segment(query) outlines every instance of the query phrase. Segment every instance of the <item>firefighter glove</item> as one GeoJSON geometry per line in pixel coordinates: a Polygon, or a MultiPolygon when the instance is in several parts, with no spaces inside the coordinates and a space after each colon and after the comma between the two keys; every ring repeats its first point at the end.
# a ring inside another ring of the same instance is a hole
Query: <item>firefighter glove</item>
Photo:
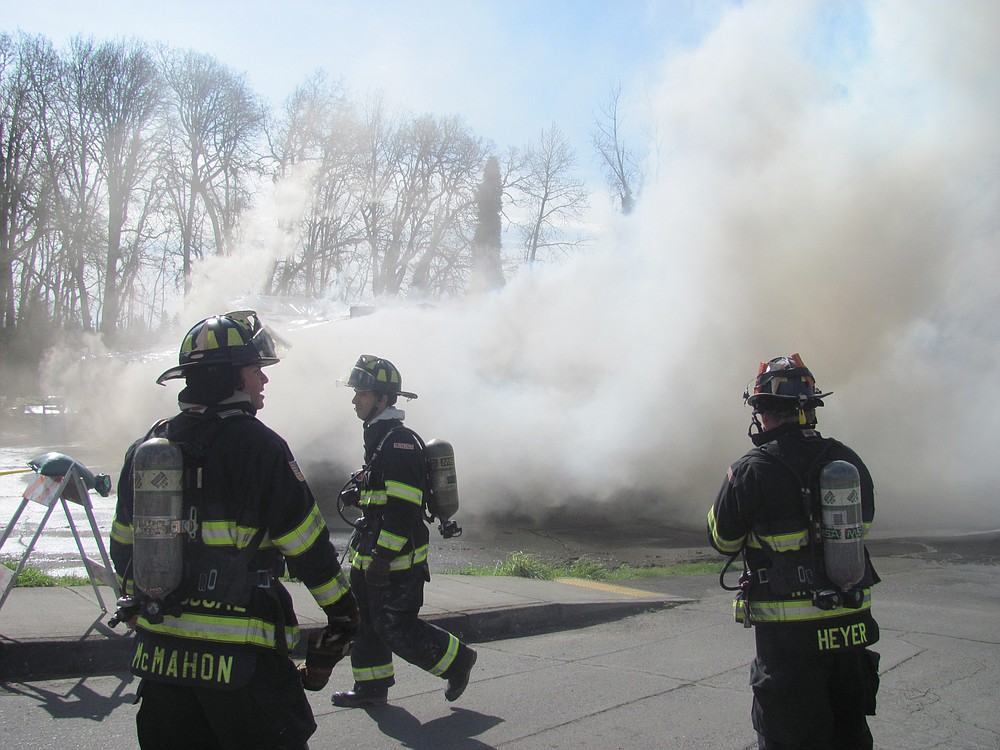
{"type": "Polygon", "coordinates": [[[352,640],[356,634],[360,623],[360,612],[356,605],[348,614],[339,616],[328,616],[328,624],[324,632],[330,635],[343,635],[352,640]]]}
{"type": "Polygon", "coordinates": [[[345,506],[360,507],[360,491],[357,485],[352,483],[342,489],[339,495],[341,503],[345,506]]]}
{"type": "Polygon", "coordinates": [[[299,665],[298,670],[303,688],[310,691],[317,691],[321,690],[328,684],[330,676],[332,672],[332,667],[317,667],[306,664],[299,665]]]}
{"type": "Polygon", "coordinates": [[[308,641],[305,663],[298,668],[303,687],[308,690],[315,691],[323,689],[328,682],[334,666],[350,653],[360,619],[356,612],[353,616],[347,617],[330,618],[332,624],[311,635],[308,641]],[[333,620],[343,621],[333,625],[333,620]]]}
{"type": "Polygon", "coordinates": [[[371,586],[385,586],[389,583],[390,562],[387,558],[383,558],[373,555],[371,560],[366,569],[365,578],[367,584],[371,586]]]}

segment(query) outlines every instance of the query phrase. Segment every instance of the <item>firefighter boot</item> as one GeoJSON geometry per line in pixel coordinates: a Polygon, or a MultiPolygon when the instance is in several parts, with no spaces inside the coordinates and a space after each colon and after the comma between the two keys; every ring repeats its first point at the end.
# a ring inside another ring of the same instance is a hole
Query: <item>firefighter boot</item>
{"type": "Polygon", "coordinates": [[[356,685],[352,691],[339,691],[333,693],[331,700],[334,706],[350,708],[379,706],[387,703],[388,688],[364,688],[356,685]]]}
{"type": "Polygon", "coordinates": [[[469,683],[471,672],[477,660],[477,652],[470,648],[464,646],[462,647],[466,654],[464,660],[460,656],[453,668],[454,674],[448,674],[448,684],[445,693],[446,699],[450,702],[454,702],[462,695],[469,683]]]}

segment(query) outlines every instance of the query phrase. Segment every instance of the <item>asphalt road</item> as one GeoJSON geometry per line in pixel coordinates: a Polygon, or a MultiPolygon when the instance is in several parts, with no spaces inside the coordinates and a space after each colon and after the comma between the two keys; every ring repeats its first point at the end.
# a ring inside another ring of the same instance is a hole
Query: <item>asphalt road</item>
{"type": "MultiPolygon", "coordinates": [[[[696,598],[694,603],[596,626],[477,645],[481,655],[467,693],[454,705],[444,701],[441,681],[401,663],[389,706],[369,711],[338,709],[329,704],[329,692],[351,682],[346,665],[337,668],[330,689],[310,696],[319,727],[311,747],[445,749],[449,750],[571,748],[589,750],[666,748],[740,750],[756,747],[748,716],[750,699],[746,670],[753,653],[752,633],[732,623],[729,595],[719,590],[714,576],[642,580],[641,584],[696,598]]],[[[927,558],[926,551],[874,559],[883,579],[877,590],[875,610],[881,625],[882,682],[878,714],[871,722],[879,750],[1000,748],[1000,715],[995,708],[1000,689],[1000,589],[996,583],[997,566],[927,558]]],[[[0,747],[101,749],[134,746],[135,681],[127,674],[0,685],[0,747]]]]}

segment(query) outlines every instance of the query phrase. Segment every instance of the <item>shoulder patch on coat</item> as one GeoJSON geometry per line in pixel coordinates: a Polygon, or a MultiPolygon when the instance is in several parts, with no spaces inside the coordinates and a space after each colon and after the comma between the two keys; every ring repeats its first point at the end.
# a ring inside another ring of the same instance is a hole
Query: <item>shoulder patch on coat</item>
{"type": "Polygon", "coordinates": [[[410,450],[415,450],[415,445],[412,443],[393,442],[393,448],[397,449],[410,450]]]}
{"type": "Polygon", "coordinates": [[[305,482],[306,480],[303,474],[299,468],[296,461],[294,459],[289,462],[290,468],[297,479],[302,482],[305,482]]]}

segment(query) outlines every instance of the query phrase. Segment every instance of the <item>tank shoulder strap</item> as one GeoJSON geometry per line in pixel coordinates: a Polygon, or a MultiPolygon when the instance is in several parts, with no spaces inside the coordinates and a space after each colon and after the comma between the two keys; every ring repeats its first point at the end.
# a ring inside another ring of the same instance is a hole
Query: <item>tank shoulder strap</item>
{"type": "MultiPolygon", "coordinates": [[[[788,460],[762,446],[756,449],[758,455],[777,463],[789,471],[795,478],[799,488],[802,513],[806,521],[808,554],[813,571],[821,570],[821,558],[823,541],[819,493],[813,478],[818,476],[817,470],[822,464],[825,456],[836,442],[830,438],[823,438],[823,446],[810,463],[804,473],[800,473],[788,460]]],[[[775,567],[775,574],[780,577],[785,558],[780,555],[757,533],[753,532],[762,549],[775,567]]]]}
{"type": "Polygon", "coordinates": [[[382,452],[383,447],[392,434],[408,433],[420,448],[424,458],[422,495],[422,514],[428,522],[433,521],[434,517],[428,510],[428,499],[432,489],[426,463],[426,445],[420,436],[413,429],[403,425],[399,425],[390,429],[382,438],[377,445],[370,459],[363,468],[364,472],[372,469],[382,452]]]}
{"type": "MultiPolygon", "coordinates": [[[[790,462],[776,453],[768,449],[766,445],[754,449],[757,454],[786,468],[795,478],[803,495],[803,502],[807,501],[807,495],[811,495],[810,484],[817,471],[826,455],[836,442],[831,438],[822,438],[823,446],[806,469],[804,473],[800,473],[790,462]]],[[[807,516],[812,516],[814,509],[811,501],[805,504],[803,509],[807,516]]]]}
{"type": "Polygon", "coordinates": [[[371,458],[365,465],[364,469],[367,470],[372,468],[382,452],[383,448],[390,436],[401,433],[408,433],[420,448],[422,452],[426,452],[426,445],[419,435],[412,429],[404,425],[400,425],[392,428],[385,434],[376,446],[371,458]]]}

